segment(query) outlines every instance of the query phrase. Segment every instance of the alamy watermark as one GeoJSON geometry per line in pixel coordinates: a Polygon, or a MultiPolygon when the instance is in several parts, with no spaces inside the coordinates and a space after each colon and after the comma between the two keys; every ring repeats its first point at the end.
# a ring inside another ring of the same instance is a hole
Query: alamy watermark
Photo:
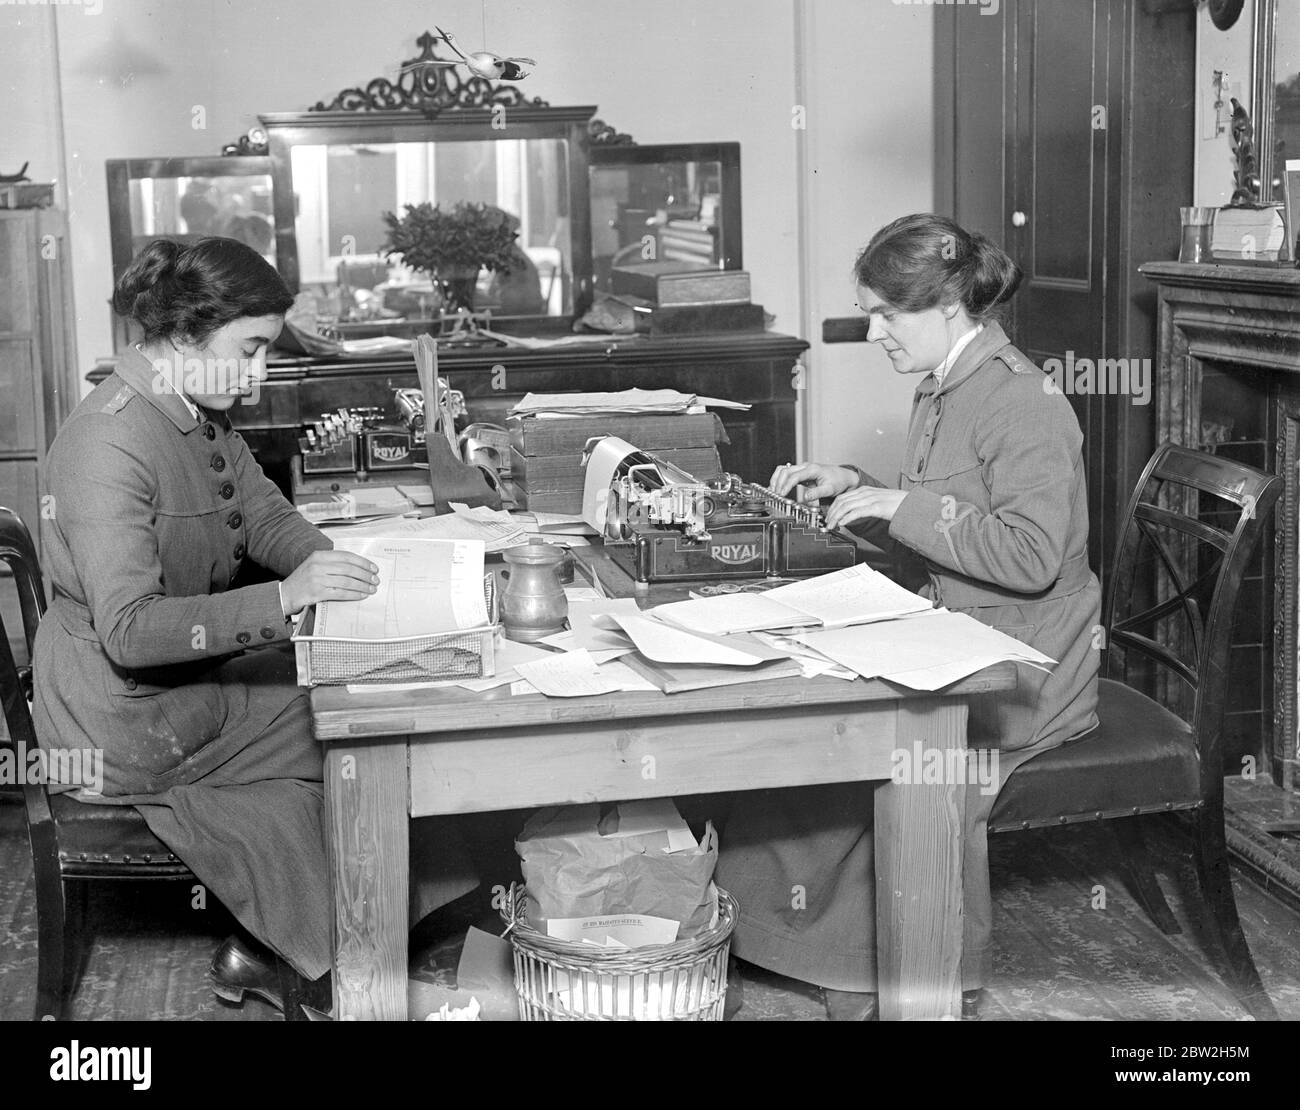
{"type": "Polygon", "coordinates": [[[982,15],[996,16],[1000,9],[1000,0],[891,0],[897,6],[948,6],[979,7],[982,15]]]}
{"type": "Polygon", "coordinates": [[[186,397],[237,396],[241,404],[255,405],[259,402],[261,384],[266,375],[265,362],[260,358],[208,358],[186,357],[178,350],[174,350],[171,356],[153,359],[152,364],[156,374],[153,385],[155,392],[160,394],[167,391],[167,386],[184,393],[186,397]]]}
{"type": "Polygon", "coordinates": [[[1043,387],[1045,392],[1069,395],[1117,395],[1130,397],[1135,405],[1150,404],[1152,389],[1152,359],[1104,358],[1100,359],[1076,358],[1073,351],[1067,351],[1064,360],[1049,357],[1041,364],[1045,376],[1043,387]]]}
{"type": "Polygon", "coordinates": [[[79,787],[88,795],[101,795],[103,788],[103,752],[97,748],[77,749],[36,747],[29,750],[24,741],[19,741],[12,747],[0,748],[0,785],[16,786],[57,784],[79,787]]]}
{"type": "Polygon", "coordinates": [[[0,6],[33,7],[61,6],[74,7],[83,7],[86,15],[100,15],[103,10],[103,0],[0,0],[0,6]]]}
{"type": "Polygon", "coordinates": [[[919,741],[914,741],[910,749],[895,749],[891,754],[890,780],[898,785],[978,785],[982,794],[993,797],[1000,789],[999,768],[999,750],[990,748],[953,749],[927,748],[919,741]]]}

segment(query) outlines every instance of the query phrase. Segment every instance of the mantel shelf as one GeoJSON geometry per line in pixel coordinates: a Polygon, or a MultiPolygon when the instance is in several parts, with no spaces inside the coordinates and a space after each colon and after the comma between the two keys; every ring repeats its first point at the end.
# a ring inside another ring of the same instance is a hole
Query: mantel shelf
{"type": "Polygon", "coordinates": [[[1139,266],[1139,273],[1162,287],[1179,287],[1230,292],[1246,295],[1300,297],[1300,268],[1278,266],[1242,266],[1196,263],[1149,262],[1139,266]]]}

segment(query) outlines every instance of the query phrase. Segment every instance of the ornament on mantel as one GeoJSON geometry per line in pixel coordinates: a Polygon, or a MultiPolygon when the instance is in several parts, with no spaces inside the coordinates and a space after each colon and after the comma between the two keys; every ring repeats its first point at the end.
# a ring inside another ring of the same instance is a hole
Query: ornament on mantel
{"type": "Polygon", "coordinates": [[[26,173],[30,163],[26,161],[21,168],[16,173],[0,175],[0,183],[12,184],[15,183],[25,182],[30,180],[26,173]]]}
{"type": "Polygon", "coordinates": [[[412,64],[411,68],[430,65],[453,66],[464,64],[474,76],[493,81],[517,81],[528,77],[530,72],[521,67],[537,65],[535,60],[522,57],[502,57],[492,52],[482,51],[468,55],[459,48],[452,35],[435,25],[435,30],[451,50],[459,57],[460,61],[424,61],[412,64]]]}

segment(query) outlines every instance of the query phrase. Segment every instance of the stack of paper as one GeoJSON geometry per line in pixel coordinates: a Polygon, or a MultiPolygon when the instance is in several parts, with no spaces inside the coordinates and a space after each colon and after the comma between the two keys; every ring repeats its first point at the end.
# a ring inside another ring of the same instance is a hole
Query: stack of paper
{"type": "Polygon", "coordinates": [[[329,533],[337,547],[344,547],[359,538],[406,538],[475,541],[483,543],[486,552],[493,552],[524,544],[529,541],[523,523],[512,520],[508,514],[481,507],[474,509],[453,505],[453,513],[416,519],[390,518],[357,525],[334,528],[329,533]]]}
{"type": "Polygon", "coordinates": [[[533,415],[545,413],[577,414],[634,413],[686,413],[712,407],[748,410],[750,405],[720,399],[703,397],[693,394],[684,394],[672,389],[646,390],[633,388],[617,392],[546,394],[529,393],[511,409],[511,415],[533,415]]]}
{"type": "Polygon", "coordinates": [[[882,678],[916,689],[937,690],[998,662],[1013,661],[1044,668],[1056,662],[1026,644],[964,614],[940,610],[904,619],[800,634],[795,638],[864,678],[882,678]]]}
{"type": "Polygon", "coordinates": [[[891,619],[931,609],[931,602],[905,589],[866,565],[862,564],[759,593],[727,594],[658,606],[651,611],[657,619],[691,632],[714,635],[743,632],[812,627],[836,628],[891,619]]]}
{"type": "Polygon", "coordinates": [[[337,521],[351,521],[391,516],[414,511],[415,505],[394,487],[367,487],[331,495],[326,500],[310,502],[297,506],[299,512],[311,523],[323,523],[337,521]]]}

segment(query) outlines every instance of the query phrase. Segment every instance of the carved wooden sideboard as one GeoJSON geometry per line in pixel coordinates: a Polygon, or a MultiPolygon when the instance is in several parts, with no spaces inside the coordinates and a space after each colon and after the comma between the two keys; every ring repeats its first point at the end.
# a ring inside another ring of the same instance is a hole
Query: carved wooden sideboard
{"type": "MultiPolygon", "coordinates": [[[[750,480],[766,481],[778,464],[795,460],[797,360],[808,345],[804,340],[771,332],[736,332],[660,338],[594,338],[592,342],[540,349],[454,348],[439,351],[439,370],[453,388],[464,393],[471,420],[503,424],[510,408],[528,392],[554,393],[666,388],[750,404],[748,411],[718,410],[730,442],[719,446],[724,469],[750,480]]],[[[237,405],[230,414],[266,472],[287,493],[291,487],[291,467],[303,426],[342,406],[377,406],[393,414],[393,389],[419,386],[410,356],[385,359],[350,360],[335,358],[273,360],[255,405],[237,405]]],[[[102,378],[108,371],[102,368],[90,378],[102,378]]]]}
{"type": "Polygon", "coordinates": [[[1143,265],[1139,271],[1160,286],[1157,386],[1157,439],[1213,451],[1284,476],[1285,492],[1247,575],[1233,644],[1231,694],[1225,740],[1225,766],[1238,765],[1243,757],[1262,754],[1277,786],[1300,791],[1297,758],[1297,547],[1300,499],[1300,270],[1162,262],[1143,265]]]}

